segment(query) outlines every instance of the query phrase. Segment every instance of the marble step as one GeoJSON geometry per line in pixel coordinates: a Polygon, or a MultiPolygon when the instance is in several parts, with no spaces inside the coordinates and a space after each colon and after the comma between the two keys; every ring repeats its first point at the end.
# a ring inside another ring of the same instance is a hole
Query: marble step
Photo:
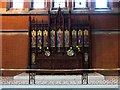
{"type": "MultiPolygon", "coordinates": [[[[82,79],[82,75],[36,75],[35,78],[37,80],[81,80],[82,79]]],[[[91,80],[104,80],[104,76],[102,74],[98,73],[94,72],[96,73],[88,73],[88,81],[91,80]]],[[[14,76],[14,80],[29,80],[29,74],[27,73],[21,73],[21,74],[14,76]]]]}

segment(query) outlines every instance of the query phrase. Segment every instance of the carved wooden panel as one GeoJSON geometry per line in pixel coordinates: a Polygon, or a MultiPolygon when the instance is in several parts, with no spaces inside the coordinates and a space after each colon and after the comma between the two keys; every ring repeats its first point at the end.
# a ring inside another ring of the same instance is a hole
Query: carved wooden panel
{"type": "Polygon", "coordinates": [[[90,34],[91,34],[89,26],[89,24],[84,22],[82,24],[78,22],[80,20],[73,20],[71,23],[71,15],[70,11],[69,14],[65,15],[64,14],[59,7],[58,13],[52,14],[49,11],[48,14],[49,20],[48,22],[44,22],[44,20],[41,21],[37,20],[38,17],[31,19],[30,17],[30,40],[31,42],[30,47],[32,58],[31,56],[30,66],[32,63],[32,68],[52,69],[77,69],[86,68],[90,68],[91,52],[90,50],[91,46],[90,42],[91,40],[90,34]]]}

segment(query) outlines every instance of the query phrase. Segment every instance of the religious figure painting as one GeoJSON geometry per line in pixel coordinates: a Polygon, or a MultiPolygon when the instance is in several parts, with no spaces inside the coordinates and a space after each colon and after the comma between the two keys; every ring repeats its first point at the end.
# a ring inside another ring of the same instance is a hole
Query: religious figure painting
{"type": "Polygon", "coordinates": [[[69,31],[67,30],[65,30],[65,34],[64,38],[65,42],[65,47],[69,47],[69,31]]]}
{"type": "Polygon", "coordinates": [[[43,33],[44,37],[44,47],[47,47],[48,45],[48,31],[46,30],[45,29],[43,33]]]}
{"type": "Polygon", "coordinates": [[[86,28],[84,31],[84,46],[87,47],[88,47],[88,30],[86,28]]]}
{"type": "Polygon", "coordinates": [[[76,30],[72,30],[72,44],[74,48],[77,44],[77,41],[76,30]]]}
{"type": "Polygon", "coordinates": [[[49,43],[51,43],[51,47],[55,47],[55,31],[52,29],[50,32],[51,37],[50,38],[51,42],[49,43]]]}
{"type": "Polygon", "coordinates": [[[37,45],[38,47],[42,47],[42,31],[40,29],[37,33],[37,45]]]}
{"type": "Polygon", "coordinates": [[[82,47],[83,42],[82,37],[82,30],[78,30],[78,46],[82,47]]]}
{"type": "Polygon", "coordinates": [[[33,29],[31,33],[32,37],[31,36],[32,40],[32,44],[31,42],[33,48],[34,47],[36,46],[36,31],[34,30],[33,29]]]}
{"type": "Polygon", "coordinates": [[[63,47],[63,31],[59,28],[57,32],[57,47],[63,47]]]}

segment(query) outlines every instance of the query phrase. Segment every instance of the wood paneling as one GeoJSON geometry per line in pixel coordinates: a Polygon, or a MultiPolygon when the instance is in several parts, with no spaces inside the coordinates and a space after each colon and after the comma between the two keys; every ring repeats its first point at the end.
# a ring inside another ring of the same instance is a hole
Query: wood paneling
{"type": "Polygon", "coordinates": [[[118,57],[119,69],[120,67],[120,33],[118,36],[118,57]]]}
{"type": "MultiPolygon", "coordinates": [[[[29,29],[29,16],[2,16],[2,30],[24,30],[28,31],[29,29]]],[[[48,17],[46,16],[39,16],[39,21],[40,19],[42,21],[43,18],[45,22],[46,21],[47,23],[48,17]]],[[[38,19],[38,16],[36,16],[37,17],[38,19]]]]}
{"type": "MultiPolygon", "coordinates": [[[[118,27],[120,30],[120,14],[118,17],[118,27]]],[[[119,9],[119,11],[120,11],[120,10],[119,9]]]]}
{"type": "Polygon", "coordinates": [[[47,2],[47,8],[50,9],[51,8],[51,4],[50,4],[49,0],[47,2]]]}
{"type": "Polygon", "coordinates": [[[0,69],[2,66],[2,35],[0,35],[0,69]]]}
{"type": "Polygon", "coordinates": [[[29,8],[29,3],[30,5],[29,1],[25,0],[24,4],[24,8],[29,8]]]}
{"type": "MultiPolygon", "coordinates": [[[[120,46],[120,41],[118,45],[118,40],[119,38],[120,40],[120,35],[118,39],[118,34],[93,34],[92,39],[93,40],[92,43],[92,67],[95,68],[117,68],[120,62],[119,61],[118,56],[119,52],[118,54],[118,48],[119,50],[118,46],[119,44],[120,46]]],[[[2,40],[3,40],[2,45],[2,67],[5,68],[27,68],[28,64],[28,49],[29,51],[28,42],[28,35],[26,34],[19,34],[13,35],[15,34],[5,35],[3,33],[2,40]]],[[[8,74],[8,72],[4,72],[4,74],[8,74]]],[[[65,60],[66,64],[67,65],[68,65],[66,61],[65,60]]],[[[47,61],[49,61],[48,59],[47,61]]],[[[43,63],[45,63],[44,61],[43,63]]],[[[50,61],[49,63],[51,63],[50,61]]],[[[9,73],[10,75],[10,72],[9,73]]]]}
{"type": "Polygon", "coordinates": [[[3,34],[2,37],[2,68],[14,68],[12,69],[19,68],[27,68],[28,64],[28,49],[29,51],[28,42],[29,44],[28,39],[28,35],[26,34],[3,34]]]}
{"type": "Polygon", "coordinates": [[[2,28],[2,16],[0,16],[0,31],[2,28]]]}
{"type": "Polygon", "coordinates": [[[10,29],[15,30],[24,30],[22,29],[27,30],[28,30],[29,26],[29,24],[28,20],[29,20],[28,16],[3,16],[2,19],[2,29],[5,30],[3,29],[8,30],[12,30],[10,29]]]}
{"type": "MultiPolygon", "coordinates": [[[[120,35],[119,34],[119,38],[117,34],[93,34],[92,37],[92,67],[95,68],[115,68],[119,66],[120,68],[120,63],[119,58],[120,60],[120,54],[119,52],[118,54],[118,49],[120,53],[120,37],[120,35]]],[[[0,38],[2,34],[2,67],[5,68],[26,68],[28,64],[28,49],[29,51],[28,43],[29,43],[27,34],[21,34],[19,31],[18,33],[20,34],[3,34],[5,33],[0,34],[0,38]]],[[[91,21],[92,29],[104,29],[108,30],[117,29],[119,28],[120,30],[120,26],[119,22],[120,16],[116,15],[106,15],[99,14],[95,15],[91,15],[91,21]]],[[[24,30],[28,31],[29,29],[29,16],[25,15],[21,16],[18,15],[18,16],[0,16],[0,18],[2,17],[2,23],[0,23],[0,28],[5,31],[6,30],[16,30],[14,31],[20,30],[24,30]]],[[[47,23],[48,20],[48,17],[46,16],[37,16],[40,20],[44,19],[47,23]]],[[[82,19],[87,16],[78,16],[79,18],[82,17],[82,19]]],[[[50,63],[49,60],[48,62],[50,63]]],[[[41,62],[44,63],[46,62],[41,62]]],[[[8,72],[4,73],[5,74],[8,72]]],[[[74,17],[73,19],[75,19],[74,17]]],[[[67,63],[66,65],[68,65],[67,63]]]]}
{"type": "Polygon", "coordinates": [[[92,64],[93,68],[117,68],[118,66],[118,35],[116,34],[100,34],[98,35],[93,35],[92,42],[92,64]]]}
{"type": "MultiPolygon", "coordinates": [[[[118,15],[91,15],[91,21],[92,29],[115,29],[115,28],[117,29],[119,24],[118,23],[119,18],[118,15]]],[[[19,29],[18,30],[22,29],[21,30],[25,29],[23,30],[28,30],[29,28],[29,16],[2,16],[2,29],[5,30],[10,29],[15,30],[19,29]]],[[[82,15],[80,16],[76,16],[72,18],[74,19],[78,19],[78,18],[82,21],[88,17],[83,15],[82,15]]],[[[37,16],[36,17],[40,19],[38,20],[42,20],[42,19],[47,22],[48,22],[48,17],[46,16],[37,16]]]]}
{"type": "Polygon", "coordinates": [[[116,28],[117,30],[118,26],[118,15],[104,15],[100,14],[102,15],[93,15],[91,16],[91,20],[92,28],[95,29],[115,29],[116,28]]]}
{"type": "Polygon", "coordinates": [[[2,5],[0,1],[0,8],[2,8],[2,5]]]}
{"type": "Polygon", "coordinates": [[[119,7],[119,3],[117,2],[113,2],[113,7],[119,7]]]}
{"type": "Polygon", "coordinates": [[[1,2],[1,6],[2,8],[6,8],[6,0],[2,0],[1,2]]]}

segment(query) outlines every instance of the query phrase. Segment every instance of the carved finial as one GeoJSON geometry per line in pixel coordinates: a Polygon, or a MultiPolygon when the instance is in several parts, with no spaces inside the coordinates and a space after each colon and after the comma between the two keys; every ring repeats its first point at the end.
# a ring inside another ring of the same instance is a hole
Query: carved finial
{"type": "Polygon", "coordinates": [[[42,20],[42,25],[43,23],[43,18],[42,20]]]}
{"type": "Polygon", "coordinates": [[[32,23],[35,23],[35,18],[33,16],[32,23]]]}
{"type": "Polygon", "coordinates": [[[48,9],[48,14],[50,14],[50,9],[48,9]]]}
{"type": "Polygon", "coordinates": [[[60,7],[60,2],[59,4],[59,9],[60,7]]]}
{"type": "Polygon", "coordinates": [[[38,23],[37,17],[36,19],[36,23],[38,23]]]}
{"type": "Polygon", "coordinates": [[[61,11],[60,4],[59,5],[58,12],[61,11]]]}

